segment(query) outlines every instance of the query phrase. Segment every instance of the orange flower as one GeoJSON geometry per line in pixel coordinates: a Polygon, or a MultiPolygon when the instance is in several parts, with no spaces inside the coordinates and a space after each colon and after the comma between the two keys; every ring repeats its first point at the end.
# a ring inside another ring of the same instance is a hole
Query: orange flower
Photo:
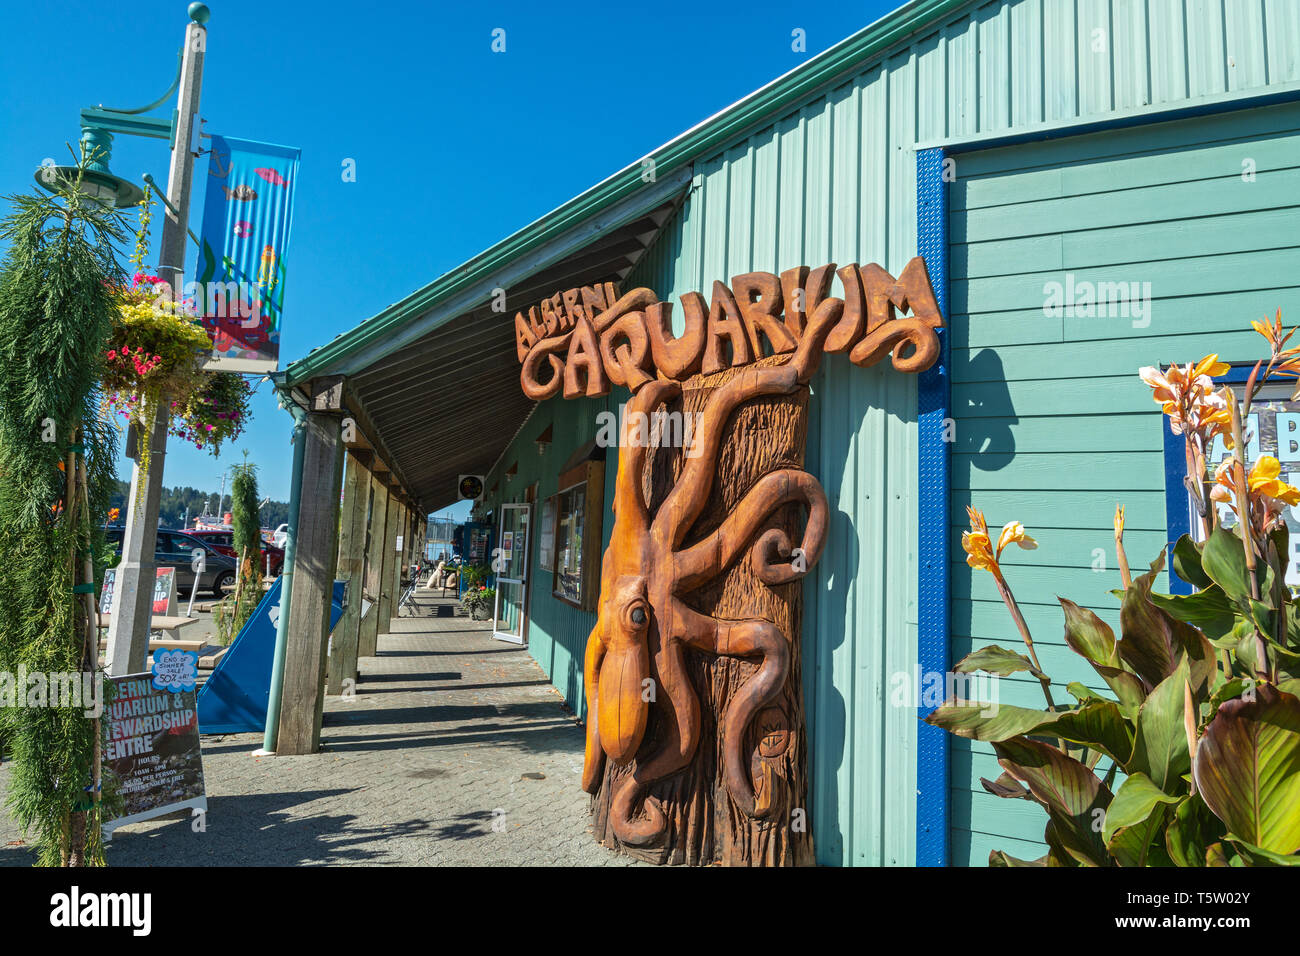
{"type": "MultiPolygon", "coordinates": [[[[1296,330],[1292,330],[1284,336],[1282,331],[1281,311],[1279,307],[1274,321],[1272,322],[1266,317],[1261,321],[1252,321],[1252,328],[1269,342],[1270,348],[1274,355],[1283,355],[1283,347],[1296,330]]],[[[1300,348],[1294,348],[1286,351],[1287,356],[1300,352],[1300,348]]]]}
{"type": "Polygon", "coordinates": [[[970,567],[997,573],[997,560],[993,553],[985,518],[979,510],[968,506],[967,510],[972,530],[962,534],[962,545],[967,555],[967,562],[970,567]]]}
{"type": "Polygon", "coordinates": [[[1225,374],[1231,368],[1218,360],[1217,354],[1210,354],[1196,363],[1183,366],[1173,365],[1163,372],[1157,367],[1144,367],[1139,370],[1139,377],[1153,390],[1153,398],[1162,408],[1163,413],[1169,417],[1171,430],[1177,436],[1187,431],[1202,435],[1207,445],[1217,434],[1227,433],[1229,420],[1226,416],[1227,402],[1223,394],[1215,392],[1213,377],[1225,374]]]}

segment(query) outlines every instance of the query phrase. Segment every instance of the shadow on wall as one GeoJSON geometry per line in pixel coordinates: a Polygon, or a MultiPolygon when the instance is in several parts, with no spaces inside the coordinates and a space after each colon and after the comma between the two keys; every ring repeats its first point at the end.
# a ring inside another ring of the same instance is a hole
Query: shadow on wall
{"type": "MultiPolygon", "coordinates": [[[[858,580],[862,557],[852,515],[834,507],[835,502],[853,499],[853,489],[845,486],[851,446],[821,441],[822,434],[860,435],[866,414],[875,402],[833,401],[824,364],[813,382],[807,445],[806,467],[820,482],[832,507],[825,550],[804,588],[802,636],[803,646],[802,666],[809,753],[809,781],[815,853],[818,864],[838,865],[851,859],[850,836],[841,830],[840,788],[836,783],[849,760],[848,705],[842,688],[835,686],[833,658],[856,631],[849,623],[848,594],[858,580]]],[[[855,388],[888,388],[874,375],[871,383],[859,382],[855,388]]],[[[876,572],[884,575],[884,562],[879,562],[876,572]]],[[[894,419],[898,409],[884,409],[894,419]]],[[[850,796],[857,781],[849,780],[850,796]]]]}
{"type": "Polygon", "coordinates": [[[953,388],[953,406],[951,413],[956,422],[952,483],[953,489],[969,489],[971,469],[988,472],[1000,470],[1008,465],[1015,456],[1016,446],[1013,427],[1019,423],[1007,385],[1001,357],[995,349],[986,348],[981,350],[962,367],[953,369],[955,380],[961,383],[953,388]]]}
{"type": "MultiPolygon", "coordinates": [[[[967,500],[975,507],[980,507],[978,492],[971,492],[973,472],[996,472],[1008,466],[1016,455],[1016,442],[1013,429],[1019,422],[1008,388],[1002,359],[995,349],[983,348],[964,365],[953,368],[954,378],[962,384],[954,387],[951,414],[957,423],[951,477],[951,516],[954,558],[951,565],[953,591],[960,580],[969,594],[972,569],[954,556],[960,553],[960,527],[967,523],[960,504],[967,500]]],[[[949,635],[969,635],[972,631],[973,602],[969,601],[949,601],[949,635]]],[[[973,829],[973,800],[950,802],[949,835],[973,829]]],[[[959,776],[967,772],[968,759],[957,758],[950,763],[950,789],[970,786],[974,781],[959,776]]],[[[970,741],[949,735],[949,753],[970,755],[973,749],[970,741]]],[[[957,840],[950,837],[950,859],[960,858],[962,851],[956,846],[957,840]]]]}

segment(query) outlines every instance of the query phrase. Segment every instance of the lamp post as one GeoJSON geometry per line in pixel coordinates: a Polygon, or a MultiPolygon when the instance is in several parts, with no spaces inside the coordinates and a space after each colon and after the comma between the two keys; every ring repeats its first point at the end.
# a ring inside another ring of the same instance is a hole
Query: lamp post
{"type": "MultiPolygon", "coordinates": [[[[171,89],[157,102],[136,110],[116,111],[95,107],[82,110],[82,143],[91,157],[82,188],[121,208],[137,203],[144,197],[142,191],[108,171],[113,132],[170,139],[171,156],[157,271],[176,301],[182,288],[191,190],[198,130],[198,115],[209,11],[203,3],[190,3],[179,72],[171,89]],[[140,116],[167,100],[173,92],[178,92],[177,111],[171,121],[140,116]]],[[[154,557],[170,409],[167,395],[144,413],[151,416],[149,469],[142,473],[138,457],[133,468],[121,560],[116,573],[115,602],[108,634],[107,671],[114,676],[143,672],[147,656],[156,565],[154,557]]],[[[48,188],[63,171],[60,167],[44,166],[36,172],[37,183],[48,188]]]]}

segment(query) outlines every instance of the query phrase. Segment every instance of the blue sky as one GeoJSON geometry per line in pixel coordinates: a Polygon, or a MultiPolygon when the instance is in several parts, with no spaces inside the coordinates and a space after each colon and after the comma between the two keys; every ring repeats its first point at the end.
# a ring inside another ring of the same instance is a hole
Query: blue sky
{"type": "MultiPolygon", "coordinates": [[[[831,4],[665,0],[656,4],[554,3],[435,4],[414,2],[282,4],[214,0],[201,107],[208,131],[301,147],[302,158],[286,285],[281,364],[295,360],[628,164],[684,130],[889,12],[900,0],[831,4]],[[491,52],[492,30],[505,29],[506,52],[491,52]],[[807,53],[791,50],[794,29],[805,30],[807,53]],[[356,182],[343,182],[344,160],[355,160],[356,182]]],[[[0,194],[29,189],[35,167],[46,157],[67,162],[65,144],[79,138],[78,111],[88,105],[133,109],[157,98],[172,80],[186,20],[185,2],[60,3],[57,21],[39,4],[6,4],[0,15],[0,33],[9,38],[0,72],[0,194]]],[[[258,464],[263,495],[288,499],[289,421],[264,383],[255,399],[252,426],[217,459],[172,440],[163,483],[217,489],[220,474],[248,454],[258,464]]],[[[162,141],[117,136],[111,169],[136,181],[146,171],[165,183],[169,156],[162,141]]],[[[195,196],[190,228],[199,231],[202,196],[195,196]]]]}

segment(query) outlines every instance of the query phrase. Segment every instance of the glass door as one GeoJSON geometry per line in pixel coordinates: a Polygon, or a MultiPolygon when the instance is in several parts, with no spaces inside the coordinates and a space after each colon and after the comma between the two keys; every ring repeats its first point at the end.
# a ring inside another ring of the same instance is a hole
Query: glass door
{"type": "Polygon", "coordinates": [[[514,643],[523,644],[526,609],[526,587],[530,504],[503,504],[501,508],[501,518],[498,545],[493,554],[492,566],[496,576],[496,592],[494,600],[494,637],[514,643]]]}

